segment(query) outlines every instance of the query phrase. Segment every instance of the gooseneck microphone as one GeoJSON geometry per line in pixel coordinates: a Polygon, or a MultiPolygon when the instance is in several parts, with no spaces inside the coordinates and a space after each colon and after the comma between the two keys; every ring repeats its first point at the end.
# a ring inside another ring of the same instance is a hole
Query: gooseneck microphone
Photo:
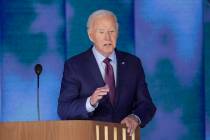
{"type": "Polygon", "coordinates": [[[36,64],[34,68],[34,70],[37,76],[37,109],[38,121],[40,121],[40,111],[39,98],[39,77],[42,72],[42,65],[40,64],[36,64]]]}
{"type": "Polygon", "coordinates": [[[40,64],[36,64],[34,69],[36,74],[39,76],[41,74],[42,70],[42,65],[40,64]]]}

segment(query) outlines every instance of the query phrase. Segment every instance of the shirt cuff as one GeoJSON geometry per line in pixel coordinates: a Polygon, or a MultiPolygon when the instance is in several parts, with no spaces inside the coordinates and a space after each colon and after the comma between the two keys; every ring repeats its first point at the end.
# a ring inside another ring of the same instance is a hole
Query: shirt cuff
{"type": "Polygon", "coordinates": [[[141,124],[141,120],[137,115],[133,114],[131,114],[132,116],[138,120],[138,124],[140,125],[141,124]]]}
{"type": "Polygon", "coordinates": [[[90,102],[90,97],[88,97],[86,101],[86,108],[87,112],[92,112],[98,107],[98,103],[97,102],[96,106],[92,106],[90,102]]]}

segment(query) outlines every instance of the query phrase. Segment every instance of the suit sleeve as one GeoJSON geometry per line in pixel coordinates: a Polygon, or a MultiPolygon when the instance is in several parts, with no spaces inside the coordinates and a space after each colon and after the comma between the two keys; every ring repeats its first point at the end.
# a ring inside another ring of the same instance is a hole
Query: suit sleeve
{"type": "Polygon", "coordinates": [[[70,119],[88,119],[89,115],[91,115],[91,113],[88,113],[86,109],[86,102],[87,98],[81,98],[79,92],[80,94],[80,83],[78,79],[78,75],[77,75],[76,71],[73,66],[74,66],[72,62],[67,61],[64,66],[64,69],[62,81],[61,85],[60,96],[58,100],[58,115],[59,115],[61,119],[65,120],[70,119]]]}
{"type": "Polygon", "coordinates": [[[143,70],[140,60],[138,60],[138,74],[137,78],[136,95],[135,100],[133,108],[133,114],[137,115],[140,118],[141,122],[140,127],[144,127],[153,117],[156,111],[156,108],[149,93],[145,79],[144,71],[143,70]]]}

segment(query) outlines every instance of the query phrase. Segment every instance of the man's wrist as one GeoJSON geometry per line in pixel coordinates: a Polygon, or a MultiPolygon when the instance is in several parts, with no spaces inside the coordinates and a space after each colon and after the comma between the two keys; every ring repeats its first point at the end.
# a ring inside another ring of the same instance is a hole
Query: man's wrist
{"type": "Polygon", "coordinates": [[[133,117],[139,125],[141,124],[141,120],[140,119],[137,115],[133,114],[128,115],[132,117],[133,117]]]}
{"type": "Polygon", "coordinates": [[[98,104],[95,105],[97,106],[93,106],[90,101],[90,97],[88,97],[86,101],[86,108],[87,112],[92,112],[96,109],[94,108],[97,108],[98,104]]]}
{"type": "Polygon", "coordinates": [[[90,98],[89,101],[91,106],[95,108],[97,104],[93,104],[91,101],[91,96],[88,98],[90,98]]]}

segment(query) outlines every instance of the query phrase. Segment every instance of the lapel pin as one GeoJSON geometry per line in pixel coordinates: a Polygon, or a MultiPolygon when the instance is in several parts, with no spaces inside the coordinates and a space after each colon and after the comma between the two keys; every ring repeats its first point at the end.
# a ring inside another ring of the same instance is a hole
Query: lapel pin
{"type": "Polygon", "coordinates": [[[124,65],[125,63],[126,62],[122,61],[121,64],[124,65]]]}

